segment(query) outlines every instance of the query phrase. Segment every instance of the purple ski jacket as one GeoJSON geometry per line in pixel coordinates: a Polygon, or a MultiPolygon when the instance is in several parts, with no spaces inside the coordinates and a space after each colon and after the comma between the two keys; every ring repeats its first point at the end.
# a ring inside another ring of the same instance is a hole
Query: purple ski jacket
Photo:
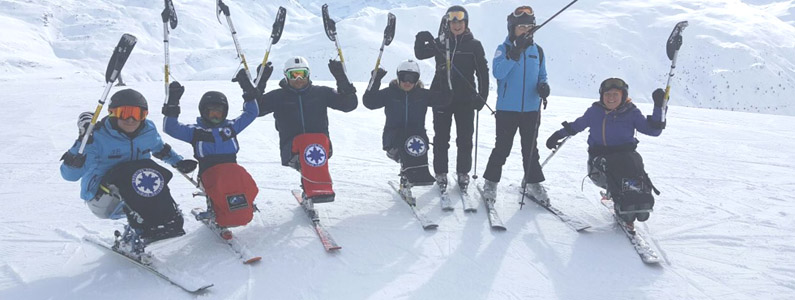
{"type": "Polygon", "coordinates": [[[613,111],[609,111],[599,102],[595,102],[583,115],[571,123],[564,123],[564,128],[555,133],[563,136],[574,135],[590,127],[588,140],[589,151],[622,146],[636,145],[638,141],[635,137],[636,130],[644,134],[652,136],[659,136],[662,132],[664,125],[661,120],[662,114],[662,108],[654,107],[652,116],[644,117],[640,110],[631,102],[623,104],[613,111]]]}

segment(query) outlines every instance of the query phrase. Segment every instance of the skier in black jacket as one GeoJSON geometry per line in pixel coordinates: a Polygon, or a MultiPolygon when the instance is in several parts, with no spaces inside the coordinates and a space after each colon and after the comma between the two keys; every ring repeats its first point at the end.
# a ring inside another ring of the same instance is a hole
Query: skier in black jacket
{"type": "Polygon", "coordinates": [[[285,78],[279,82],[280,88],[273,90],[258,98],[259,116],[264,116],[270,113],[274,114],[276,128],[279,132],[281,161],[283,166],[288,166],[298,169],[300,165],[298,156],[292,154],[292,146],[293,138],[303,133],[321,133],[329,135],[328,108],[349,112],[355,109],[358,104],[355,88],[349,81],[343,70],[341,62],[333,60],[329,62],[328,66],[337,83],[337,89],[323,86],[314,86],[309,78],[310,69],[307,60],[302,57],[298,56],[290,58],[286,61],[283,69],[285,78]]]}
{"type": "MultiPolygon", "coordinates": [[[[466,188],[469,182],[469,172],[472,166],[472,154],[475,110],[482,109],[488,96],[489,88],[489,72],[484,50],[479,40],[475,39],[468,26],[468,13],[462,6],[454,5],[447,10],[446,17],[449,23],[449,30],[445,35],[450,37],[449,42],[450,59],[452,67],[450,72],[453,94],[452,104],[447,107],[434,107],[433,119],[435,135],[433,140],[434,144],[434,159],[433,163],[437,182],[441,188],[445,188],[447,184],[448,160],[448,152],[452,119],[455,115],[457,134],[457,161],[456,170],[459,187],[466,188]],[[475,74],[478,78],[477,89],[474,80],[475,74]]],[[[438,38],[434,39],[430,32],[424,30],[416,35],[415,44],[415,56],[419,59],[435,57],[436,66],[436,72],[430,88],[436,88],[441,84],[440,80],[447,80],[447,76],[440,76],[440,73],[446,73],[446,48],[445,41],[438,38]]]]}

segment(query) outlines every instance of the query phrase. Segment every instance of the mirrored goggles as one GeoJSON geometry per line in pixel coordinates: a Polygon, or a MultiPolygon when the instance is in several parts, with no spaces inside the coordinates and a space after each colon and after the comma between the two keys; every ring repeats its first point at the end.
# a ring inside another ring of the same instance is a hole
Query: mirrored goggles
{"type": "Polygon", "coordinates": [[[534,16],[534,12],[532,8],[529,6],[521,6],[517,8],[516,8],[512,15],[515,17],[519,17],[526,14],[526,15],[533,16],[534,16]]]}
{"type": "Polygon", "coordinates": [[[464,11],[451,11],[447,13],[447,17],[449,21],[461,21],[465,20],[466,14],[464,11]]]}
{"type": "Polygon", "coordinates": [[[601,93],[603,93],[611,89],[627,90],[628,86],[625,81],[619,78],[609,78],[602,83],[601,88],[601,93]]]}
{"type": "Polygon", "coordinates": [[[419,73],[413,72],[399,72],[398,75],[398,80],[402,82],[413,83],[411,84],[417,83],[420,77],[419,73]]]}
{"type": "Polygon", "coordinates": [[[113,117],[124,120],[130,118],[132,118],[137,121],[141,121],[145,119],[148,114],[148,110],[142,108],[137,106],[122,106],[110,109],[111,117],[113,117]]]}
{"type": "Polygon", "coordinates": [[[309,70],[305,68],[301,68],[299,69],[292,69],[287,71],[286,73],[286,77],[290,80],[295,80],[300,78],[303,79],[307,79],[309,75],[309,70]]]}

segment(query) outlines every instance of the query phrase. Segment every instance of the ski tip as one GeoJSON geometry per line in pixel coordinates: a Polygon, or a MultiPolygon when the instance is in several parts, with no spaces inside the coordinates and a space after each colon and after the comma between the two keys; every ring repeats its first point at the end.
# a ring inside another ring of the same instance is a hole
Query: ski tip
{"type": "Polygon", "coordinates": [[[209,288],[214,286],[214,284],[208,284],[195,289],[184,289],[187,291],[191,293],[198,294],[203,293],[209,289],[209,288]]]}
{"type": "Polygon", "coordinates": [[[261,261],[261,257],[257,256],[258,257],[254,257],[247,260],[243,261],[243,264],[252,264],[261,261]]]}
{"type": "Polygon", "coordinates": [[[342,247],[340,246],[333,246],[326,248],[326,251],[331,252],[335,252],[342,249],[342,247]]]}
{"type": "Polygon", "coordinates": [[[470,213],[476,213],[477,211],[477,209],[473,208],[468,208],[464,210],[465,212],[470,213]]]}
{"type": "Polygon", "coordinates": [[[494,231],[502,232],[507,231],[507,228],[503,226],[491,226],[491,229],[494,231]]]}
{"type": "Polygon", "coordinates": [[[428,230],[434,230],[438,228],[438,224],[431,224],[423,226],[423,229],[427,231],[428,230]]]}

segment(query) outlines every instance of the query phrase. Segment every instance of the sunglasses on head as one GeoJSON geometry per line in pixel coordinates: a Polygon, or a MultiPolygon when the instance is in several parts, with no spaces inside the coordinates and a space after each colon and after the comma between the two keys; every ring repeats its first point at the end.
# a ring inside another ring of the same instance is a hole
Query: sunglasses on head
{"type": "Polygon", "coordinates": [[[465,20],[466,15],[465,12],[461,11],[451,11],[447,13],[447,17],[448,21],[461,21],[465,20]]]}
{"type": "Polygon", "coordinates": [[[533,16],[534,16],[534,14],[533,9],[529,6],[521,6],[517,8],[516,8],[512,15],[515,17],[519,17],[526,14],[526,15],[533,16]]]}
{"type": "Polygon", "coordinates": [[[290,80],[295,80],[300,78],[303,79],[307,79],[309,74],[309,70],[304,68],[299,68],[301,69],[292,69],[287,71],[286,73],[286,77],[290,80]]]}
{"type": "Polygon", "coordinates": [[[413,72],[399,72],[398,75],[398,80],[402,82],[413,83],[411,84],[417,83],[420,77],[421,76],[417,73],[413,72]]]}
{"type": "Polygon", "coordinates": [[[122,106],[110,109],[111,116],[123,120],[127,119],[132,118],[137,121],[141,121],[145,119],[148,114],[148,110],[135,106],[122,106]]]}

